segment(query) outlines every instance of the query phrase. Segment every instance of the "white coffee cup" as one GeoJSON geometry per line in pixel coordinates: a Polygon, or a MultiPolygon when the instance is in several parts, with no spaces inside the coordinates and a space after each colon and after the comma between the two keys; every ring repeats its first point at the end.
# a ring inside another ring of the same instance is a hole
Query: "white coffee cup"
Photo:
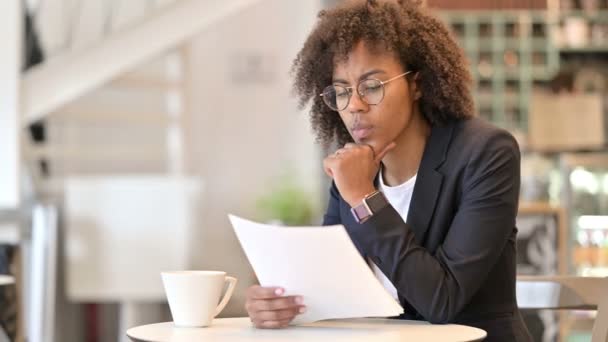
{"type": "Polygon", "coordinates": [[[226,272],[216,271],[176,271],[174,272],[162,272],[161,275],[170,309],[175,325],[181,327],[202,327],[209,326],[214,318],[222,311],[228,302],[233,292],[237,282],[237,278],[226,276],[226,272]],[[224,296],[220,302],[220,297],[223,289],[226,283],[228,283],[228,287],[224,296]]]}

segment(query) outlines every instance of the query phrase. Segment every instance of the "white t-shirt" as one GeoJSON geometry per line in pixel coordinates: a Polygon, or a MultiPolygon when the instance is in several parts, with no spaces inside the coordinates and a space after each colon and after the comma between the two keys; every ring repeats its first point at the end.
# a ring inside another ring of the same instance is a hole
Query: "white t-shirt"
{"type": "MultiPolygon", "coordinates": [[[[382,171],[379,174],[379,179],[380,191],[384,194],[388,201],[400,215],[404,221],[406,221],[417,176],[417,174],[404,183],[397,186],[391,187],[386,185],[382,177],[382,171]]],[[[398,301],[397,289],[378,267],[370,259],[369,261],[375,275],[391,295],[398,301]]]]}

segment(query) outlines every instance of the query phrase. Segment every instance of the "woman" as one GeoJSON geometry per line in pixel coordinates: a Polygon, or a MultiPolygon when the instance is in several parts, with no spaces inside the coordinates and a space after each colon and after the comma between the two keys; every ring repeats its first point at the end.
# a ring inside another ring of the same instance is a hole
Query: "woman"
{"type": "MultiPolygon", "coordinates": [[[[412,1],[355,1],[331,10],[321,12],[317,25],[294,62],[295,88],[303,106],[312,100],[311,121],[318,138],[326,146],[336,141],[343,146],[324,160],[324,169],[333,180],[324,224],[344,224],[355,245],[387,289],[404,308],[406,313],[399,318],[425,320],[435,323],[459,323],[481,328],[488,332],[488,341],[529,341],[530,337],[518,311],[515,294],[516,234],[515,219],[518,207],[520,158],[517,144],[510,134],[474,117],[470,89],[470,76],[460,50],[445,27],[412,1]]],[[[298,296],[282,296],[284,289],[253,286],[248,291],[246,308],[254,324],[261,328],[285,327],[297,314],[306,311],[305,300],[298,296]]]]}

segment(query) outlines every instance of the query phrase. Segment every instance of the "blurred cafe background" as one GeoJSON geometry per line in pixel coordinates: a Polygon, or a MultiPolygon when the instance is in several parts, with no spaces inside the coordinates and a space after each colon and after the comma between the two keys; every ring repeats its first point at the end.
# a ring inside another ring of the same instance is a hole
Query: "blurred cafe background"
{"type": "MultiPolygon", "coordinates": [[[[223,317],[244,316],[244,290],[257,281],[227,219],[228,213],[266,222],[293,225],[319,225],[325,206],[329,181],[320,167],[325,152],[315,143],[304,110],[299,110],[291,92],[290,65],[320,10],[341,0],[4,0],[0,2],[0,40],[4,45],[0,62],[0,341],[91,342],[128,341],[124,332],[131,326],[171,320],[160,278],[161,270],[220,269],[240,280],[223,317]]],[[[472,72],[477,115],[509,130],[518,140],[523,154],[518,244],[518,274],[526,275],[608,276],[608,171],[606,97],[608,86],[608,0],[426,0],[427,5],[449,26],[468,58],[472,72]]],[[[536,341],[590,341],[595,311],[525,311],[526,321],[536,341]]]]}

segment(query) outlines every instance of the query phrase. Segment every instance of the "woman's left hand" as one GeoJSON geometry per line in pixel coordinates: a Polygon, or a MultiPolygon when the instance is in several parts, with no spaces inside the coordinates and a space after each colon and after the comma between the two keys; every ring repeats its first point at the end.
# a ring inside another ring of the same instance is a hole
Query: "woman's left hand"
{"type": "Polygon", "coordinates": [[[366,195],[375,191],[373,181],[379,169],[380,163],[386,154],[397,145],[393,141],[380,152],[377,155],[371,145],[349,143],[339,150],[325,158],[323,163],[326,174],[333,179],[343,199],[352,207],[357,206],[366,195]]]}

